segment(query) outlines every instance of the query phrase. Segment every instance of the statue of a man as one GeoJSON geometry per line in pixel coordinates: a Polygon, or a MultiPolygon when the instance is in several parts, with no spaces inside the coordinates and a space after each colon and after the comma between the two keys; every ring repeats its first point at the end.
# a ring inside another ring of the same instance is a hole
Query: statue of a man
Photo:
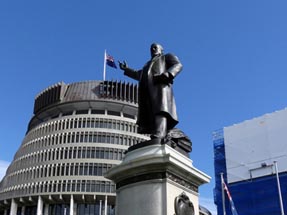
{"type": "Polygon", "coordinates": [[[175,127],[178,122],[178,117],[177,117],[175,101],[173,93],[173,81],[175,77],[182,69],[182,65],[179,60],[175,55],[169,53],[167,54],[163,54],[163,47],[159,44],[155,43],[150,46],[151,59],[146,63],[142,69],[136,70],[129,68],[126,62],[119,62],[120,69],[124,70],[124,74],[134,79],[139,81],[139,106],[137,123],[139,127],[139,133],[151,134],[151,138],[164,138],[169,130],[175,127]]]}

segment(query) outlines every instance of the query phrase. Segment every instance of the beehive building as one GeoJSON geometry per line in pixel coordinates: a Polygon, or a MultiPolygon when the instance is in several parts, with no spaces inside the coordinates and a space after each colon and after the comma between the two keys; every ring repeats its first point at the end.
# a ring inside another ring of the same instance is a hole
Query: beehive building
{"type": "Polygon", "coordinates": [[[136,119],[137,111],[137,85],[111,81],[86,81],[70,84],[61,83],[51,86],[40,93],[35,99],[34,114],[29,123],[26,134],[0,185],[0,215],[37,215],[41,214],[48,215],[113,215],[115,202],[115,185],[103,176],[106,170],[119,163],[128,147],[142,141],[149,139],[148,137],[137,133],[136,119]]]}

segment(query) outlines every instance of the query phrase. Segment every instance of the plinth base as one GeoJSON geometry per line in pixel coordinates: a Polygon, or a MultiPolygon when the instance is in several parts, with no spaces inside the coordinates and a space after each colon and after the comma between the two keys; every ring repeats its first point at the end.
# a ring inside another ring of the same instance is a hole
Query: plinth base
{"type": "Polygon", "coordinates": [[[105,176],[116,183],[116,215],[175,215],[175,199],[183,193],[188,197],[194,208],[194,214],[199,215],[198,192],[198,187],[201,185],[210,181],[210,177],[193,167],[191,160],[169,146],[168,145],[154,144],[155,145],[150,145],[128,152],[124,158],[122,163],[119,165],[110,169],[105,176]]]}

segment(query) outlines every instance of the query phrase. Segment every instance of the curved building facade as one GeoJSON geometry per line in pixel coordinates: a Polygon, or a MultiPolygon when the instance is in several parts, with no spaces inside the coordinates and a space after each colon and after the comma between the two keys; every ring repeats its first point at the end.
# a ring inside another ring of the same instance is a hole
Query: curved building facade
{"type": "Polygon", "coordinates": [[[102,176],[112,166],[119,164],[128,147],[142,141],[149,139],[149,137],[138,133],[136,124],[137,106],[137,85],[111,81],[86,81],[71,84],[59,83],[46,89],[35,97],[34,114],[29,123],[27,131],[22,143],[15,155],[13,160],[0,184],[0,215],[32,215],[36,214],[51,215],[113,215],[115,202],[115,184],[102,176]]]}

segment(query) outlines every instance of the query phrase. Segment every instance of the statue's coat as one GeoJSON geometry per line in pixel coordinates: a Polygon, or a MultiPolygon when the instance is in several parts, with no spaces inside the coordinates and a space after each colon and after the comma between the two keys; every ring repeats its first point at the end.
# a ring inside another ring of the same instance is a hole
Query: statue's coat
{"type": "Polygon", "coordinates": [[[172,87],[173,83],[173,78],[182,70],[182,65],[179,60],[175,55],[169,54],[164,55],[155,56],[152,60],[148,61],[142,69],[137,71],[130,69],[125,70],[124,74],[134,79],[139,81],[139,110],[137,122],[139,126],[139,133],[153,133],[154,129],[154,121],[155,115],[160,114],[164,114],[167,118],[167,130],[171,129],[178,123],[178,119],[176,111],[176,106],[172,87]],[[169,81],[168,83],[161,83],[159,75],[163,73],[168,73],[169,81]]]}

